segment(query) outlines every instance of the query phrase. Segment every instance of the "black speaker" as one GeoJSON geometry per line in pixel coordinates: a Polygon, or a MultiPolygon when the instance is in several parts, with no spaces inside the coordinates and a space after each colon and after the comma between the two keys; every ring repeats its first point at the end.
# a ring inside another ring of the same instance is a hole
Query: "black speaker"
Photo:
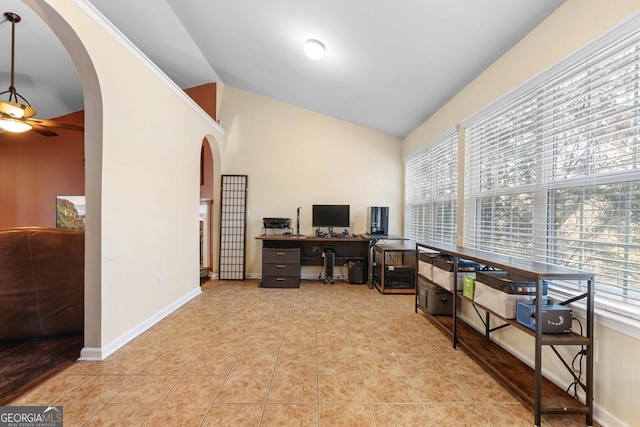
{"type": "Polygon", "coordinates": [[[365,284],[364,275],[364,262],[348,261],[348,280],[350,284],[365,284]]]}
{"type": "Polygon", "coordinates": [[[335,254],[333,250],[327,249],[324,253],[324,282],[332,284],[334,283],[334,270],[335,254]]]}

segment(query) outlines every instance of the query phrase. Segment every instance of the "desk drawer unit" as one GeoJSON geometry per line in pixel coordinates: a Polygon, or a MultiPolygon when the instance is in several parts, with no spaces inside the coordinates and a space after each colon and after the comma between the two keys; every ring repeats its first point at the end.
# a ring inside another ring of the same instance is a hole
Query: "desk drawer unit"
{"type": "Polygon", "coordinates": [[[300,286],[301,269],[300,268],[300,248],[263,248],[262,257],[262,287],[275,287],[292,288],[300,286]]]}

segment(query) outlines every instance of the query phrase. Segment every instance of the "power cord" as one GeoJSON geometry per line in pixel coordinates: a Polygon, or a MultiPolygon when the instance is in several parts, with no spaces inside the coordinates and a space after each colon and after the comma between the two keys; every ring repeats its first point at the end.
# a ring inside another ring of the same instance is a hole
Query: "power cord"
{"type": "MultiPolygon", "coordinates": [[[[572,359],[571,367],[574,373],[574,379],[572,383],[567,387],[566,392],[569,394],[572,388],[573,390],[573,397],[578,399],[578,386],[582,387],[581,378],[582,378],[583,362],[584,358],[587,354],[586,346],[582,345],[580,349],[572,359]],[[578,362],[578,366],[576,369],[576,360],[578,362]],[[575,374],[577,369],[577,375],[575,374]]],[[[582,324],[579,319],[575,318],[574,319],[578,324],[580,328],[580,335],[584,334],[583,333],[583,328],[582,324]]]]}

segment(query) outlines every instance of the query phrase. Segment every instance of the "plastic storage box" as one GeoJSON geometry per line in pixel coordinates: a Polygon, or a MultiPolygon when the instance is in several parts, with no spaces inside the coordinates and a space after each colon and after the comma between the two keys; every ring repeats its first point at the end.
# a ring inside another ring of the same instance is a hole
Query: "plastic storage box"
{"type": "Polygon", "coordinates": [[[452,293],[435,284],[429,282],[421,277],[418,277],[418,304],[423,310],[432,315],[452,315],[453,301],[453,297],[452,293]]]}

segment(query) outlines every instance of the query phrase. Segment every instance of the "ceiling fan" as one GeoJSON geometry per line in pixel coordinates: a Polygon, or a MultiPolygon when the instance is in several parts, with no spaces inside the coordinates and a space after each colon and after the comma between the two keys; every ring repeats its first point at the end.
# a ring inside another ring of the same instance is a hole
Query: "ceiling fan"
{"type": "Polygon", "coordinates": [[[82,125],[61,122],[50,120],[35,118],[36,111],[23,96],[18,93],[14,84],[15,35],[15,24],[21,21],[21,17],[14,13],[5,11],[4,16],[12,23],[11,48],[11,81],[8,90],[0,93],[0,96],[8,93],[9,97],[8,101],[0,100],[0,128],[9,132],[24,132],[30,130],[47,137],[54,136],[59,135],[49,128],[57,128],[78,131],[85,130],[82,125]]]}

